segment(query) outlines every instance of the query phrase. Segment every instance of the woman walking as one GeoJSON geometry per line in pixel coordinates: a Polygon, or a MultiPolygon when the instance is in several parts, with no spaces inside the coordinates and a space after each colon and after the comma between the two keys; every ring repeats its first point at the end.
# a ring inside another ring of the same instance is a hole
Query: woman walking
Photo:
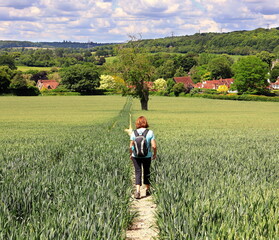
{"type": "Polygon", "coordinates": [[[144,116],[140,116],[136,121],[136,130],[133,131],[130,137],[130,158],[133,162],[135,170],[135,175],[136,187],[135,198],[140,200],[140,188],[142,184],[142,169],[143,171],[143,182],[146,186],[146,196],[150,196],[150,171],[151,159],[156,159],[157,150],[155,138],[153,131],[148,129],[149,126],[147,120],[144,116]]]}

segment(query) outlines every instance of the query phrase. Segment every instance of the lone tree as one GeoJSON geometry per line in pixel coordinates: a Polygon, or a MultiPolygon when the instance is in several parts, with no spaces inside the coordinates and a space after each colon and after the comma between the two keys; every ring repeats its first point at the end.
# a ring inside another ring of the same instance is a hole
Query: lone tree
{"type": "Polygon", "coordinates": [[[118,61],[114,63],[110,66],[110,70],[116,75],[120,75],[125,81],[128,86],[127,94],[129,94],[135,97],[140,99],[141,105],[141,110],[148,110],[149,92],[148,82],[150,82],[154,71],[154,67],[151,64],[149,59],[146,54],[142,53],[139,48],[134,46],[130,48],[122,48],[118,50],[118,61]]]}
{"type": "Polygon", "coordinates": [[[233,84],[236,89],[237,89],[239,93],[257,93],[257,94],[266,92],[267,91],[266,87],[268,86],[267,77],[268,68],[268,64],[262,61],[262,60],[255,56],[248,56],[243,58],[242,58],[237,62],[233,65],[234,75],[234,79],[235,79],[233,84]]]}

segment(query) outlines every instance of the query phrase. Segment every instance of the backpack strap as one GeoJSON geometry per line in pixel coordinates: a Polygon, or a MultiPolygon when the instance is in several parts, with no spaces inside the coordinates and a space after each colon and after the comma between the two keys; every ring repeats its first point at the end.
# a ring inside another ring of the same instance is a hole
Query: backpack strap
{"type": "Polygon", "coordinates": [[[146,129],[143,133],[142,135],[146,138],[147,134],[149,130],[150,129],[146,129]]]}
{"type": "Polygon", "coordinates": [[[139,136],[139,132],[138,134],[137,130],[134,130],[134,133],[135,137],[139,136]]]}
{"type": "MultiPolygon", "coordinates": [[[[142,133],[142,137],[143,135],[146,139],[147,132],[148,134],[149,129],[147,129],[142,133]]],[[[135,137],[139,136],[139,134],[137,130],[134,130],[135,137]]]]}

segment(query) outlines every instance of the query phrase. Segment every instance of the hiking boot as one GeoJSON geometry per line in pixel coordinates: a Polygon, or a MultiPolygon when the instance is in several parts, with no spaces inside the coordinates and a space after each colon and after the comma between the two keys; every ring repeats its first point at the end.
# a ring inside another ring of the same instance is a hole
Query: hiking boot
{"type": "Polygon", "coordinates": [[[146,189],[146,196],[150,196],[151,194],[151,190],[150,189],[146,189]]]}
{"type": "Polygon", "coordinates": [[[135,199],[140,199],[141,197],[140,196],[140,192],[135,192],[135,196],[134,194],[135,199]]]}

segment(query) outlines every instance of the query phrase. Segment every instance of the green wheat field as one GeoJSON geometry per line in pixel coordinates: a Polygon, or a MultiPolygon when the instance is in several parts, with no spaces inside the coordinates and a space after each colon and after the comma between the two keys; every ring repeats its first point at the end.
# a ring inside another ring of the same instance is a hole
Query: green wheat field
{"type": "Polygon", "coordinates": [[[132,113],[133,122],[139,115],[145,115],[149,121],[150,129],[154,130],[158,146],[158,159],[152,163],[152,189],[157,206],[156,219],[160,239],[277,239],[279,235],[279,117],[279,103],[231,101],[191,98],[151,97],[148,112],[140,111],[139,100],[115,96],[63,96],[61,97],[0,97],[0,239],[125,239],[125,233],[135,214],[130,212],[133,168],[128,153],[129,136],[123,130],[129,126],[129,113],[132,113]]]}

